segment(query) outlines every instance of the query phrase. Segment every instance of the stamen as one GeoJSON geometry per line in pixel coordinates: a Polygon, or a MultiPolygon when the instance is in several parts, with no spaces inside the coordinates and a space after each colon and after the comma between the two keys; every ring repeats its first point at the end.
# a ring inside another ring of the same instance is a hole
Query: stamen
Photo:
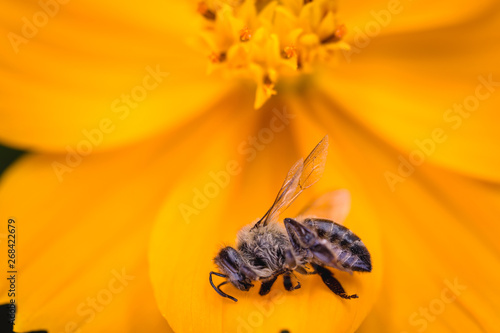
{"type": "Polygon", "coordinates": [[[207,4],[203,1],[201,2],[199,2],[198,5],[197,12],[204,16],[206,19],[210,20],[214,20],[216,19],[216,15],[215,12],[214,12],[208,8],[207,4]]]}
{"type": "Polygon", "coordinates": [[[205,50],[208,61],[208,72],[216,71],[228,76],[254,80],[257,86],[254,107],[259,108],[273,95],[277,95],[278,80],[313,74],[318,63],[325,62],[335,66],[338,53],[350,47],[345,40],[346,28],[343,24],[338,24],[336,0],[316,1],[312,0],[286,1],[258,0],[197,0],[198,4],[197,10],[207,21],[199,23],[202,29],[198,39],[192,39],[205,50]]]}
{"type": "Polygon", "coordinates": [[[347,32],[347,29],[345,25],[344,24],[340,24],[335,31],[334,35],[339,39],[339,40],[343,38],[347,32]]]}
{"type": "Polygon", "coordinates": [[[224,52],[217,54],[216,52],[212,52],[208,57],[211,62],[215,64],[216,63],[220,63],[226,60],[226,53],[224,52]]]}
{"type": "Polygon", "coordinates": [[[263,80],[263,86],[265,94],[265,95],[269,97],[277,94],[276,90],[274,89],[275,85],[274,81],[273,83],[272,81],[268,75],[266,75],[263,80]]]}
{"type": "Polygon", "coordinates": [[[282,56],[287,59],[289,59],[297,55],[297,48],[293,45],[289,45],[291,46],[285,46],[282,52],[282,56]]]}
{"type": "Polygon", "coordinates": [[[241,30],[240,31],[240,39],[242,42],[246,42],[250,40],[252,36],[252,30],[247,27],[246,27],[241,30]]]}
{"type": "Polygon", "coordinates": [[[320,42],[323,44],[332,43],[340,41],[347,32],[347,30],[344,24],[342,24],[338,26],[333,34],[327,37],[320,42]]]}

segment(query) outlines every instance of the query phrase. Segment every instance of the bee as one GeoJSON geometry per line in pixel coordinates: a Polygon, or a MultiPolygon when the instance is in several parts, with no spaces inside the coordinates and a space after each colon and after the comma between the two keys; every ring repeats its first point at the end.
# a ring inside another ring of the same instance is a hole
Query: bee
{"type": "MultiPolygon", "coordinates": [[[[295,218],[285,218],[282,224],[278,223],[278,217],[302,192],[317,182],[324,172],[328,148],[328,136],[325,136],[312,151],[305,160],[301,159],[291,167],[271,207],[259,220],[244,227],[238,232],[236,248],[228,246],[221,249],[214,260],[221,273],[212,271],[209,275],[209,282],[218,294],[237,302],[237,299],[227,294],[219,288],[229,282],[239,290],[248,291],[256,280],[261,282],[259,293],[262,297],[269,293],[277,278],[282,275],[285,289],[289,291],[298,290],[301,286],[293,272],[306,275],[318,274],[327,287],[334,293],[344,299],[359,298],[356,294],[349,295],[327,267],[331,267],[346,272],[371,272],[372,267],[370,254],[360,238],[347,228],[331,220],[302,214],[295,218]],[[212,279],[213,275],[228,279],[216,286],[212,279]],[[292,275],[296,281],[295,286],[292,280],[292,275]]],[[[325,195],[310,206],[308,210],[317,212],[335,204],[332,191],[330,195],[325,195]]]]}

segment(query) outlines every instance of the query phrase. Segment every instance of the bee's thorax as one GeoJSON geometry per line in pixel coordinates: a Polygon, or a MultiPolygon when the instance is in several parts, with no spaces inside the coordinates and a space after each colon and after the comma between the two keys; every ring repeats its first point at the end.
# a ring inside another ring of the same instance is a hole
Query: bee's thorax
{"type": "Polygon", "coordinates": [[[276,272],[283,269],[285,264],[285,250],[290,248],[290,243],[284,227],[276,222],[265,226],[263,224],[253,229],[253,224],[245,226],[238,232],[237,248],[240,252],[245,260],[254,271],[262,278],[271,276],[276,272]]]}

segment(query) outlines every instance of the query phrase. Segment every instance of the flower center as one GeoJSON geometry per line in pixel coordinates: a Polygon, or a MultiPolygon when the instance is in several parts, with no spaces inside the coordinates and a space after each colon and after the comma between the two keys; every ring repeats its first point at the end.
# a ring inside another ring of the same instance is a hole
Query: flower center
{"type": "Polygon", "coordinates": [[[312,72],[318,63],[331,63],[340,50],[350,48],[342,39],[346,32],[345,26],[336,21],[336,0],[282,0],[278,1],[254,0],[204,0],[197,5],[203,20],[203,27],[200,37],[209,61],[209,72],[222,71],[225,75],[249,78],[257,83],[257,89],[254,107],[259,108],[273,95],[277,93],[275,88],[278,81],[288,77],[312,72]]]}

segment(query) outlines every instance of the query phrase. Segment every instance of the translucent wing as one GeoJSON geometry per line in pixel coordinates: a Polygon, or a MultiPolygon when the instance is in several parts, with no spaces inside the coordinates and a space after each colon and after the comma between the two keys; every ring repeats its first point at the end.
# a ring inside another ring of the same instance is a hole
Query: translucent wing
{"type": "Polygon", "coordinates": [[[302,175],[303,165],[304,164],[303,159],[301,159],[295,163],[289,171],[277,196],[272,206],[266,213],[256,224],[257,227],[262,221],[265,226],[269,221],[274,221],[270,219],[270,214],[276,210],[276,208],[281,207],[286,203],[291,202],[291,197],[295,194],[297,187],[299,183],[300,177],[302,175]]]}
{"type": "Polygon", "coordinates": [[[339,224],[343,224],[350,210],[351,204],[351,200],[350,191],[343,189],[329,192],[324,194],[309,204],[299,215],[296,219],[300,220],[301,218],[312,217],[310,216],[332,220],[339,224]]]}
{"type": "Polygon", "coordinates": [[[280,190],[272,206],[264,216],[257,224],[263,223],[265,225],[270,222],[276,221],[281,213],[299,196],[302,191],[308,188],[318,181],[322,175],[324,171],[328,149],[328,136],[325,136],[318,144],[304,161],[300,160],[290,169],[280,190]]]}

